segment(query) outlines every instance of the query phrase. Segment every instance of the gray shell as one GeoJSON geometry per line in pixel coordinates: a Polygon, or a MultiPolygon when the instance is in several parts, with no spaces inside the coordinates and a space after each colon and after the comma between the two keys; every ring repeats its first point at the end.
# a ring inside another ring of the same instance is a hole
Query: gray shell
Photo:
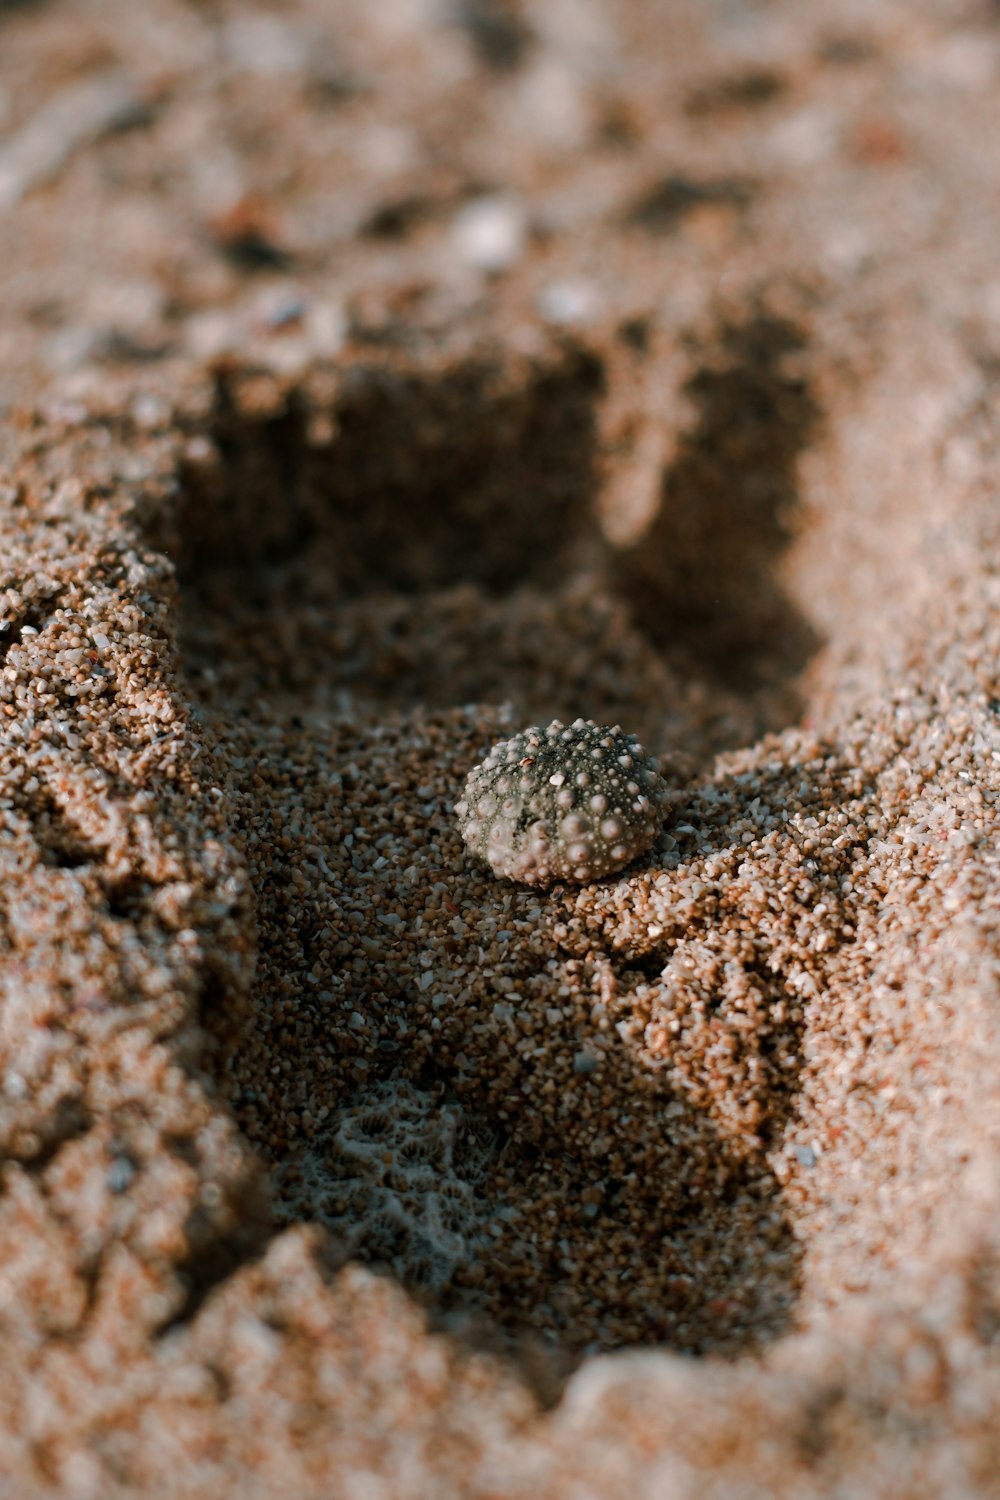
{"type": "Polygon", "coordinates": [[[490,865],[494,874],[534,885],[559,880],[592,881],[622,867],[653,845],[664,818],[663,786],[654,761],[646,755],[635,736],[625,735],[619,726],[609,727],[578,719],[570,727],[557,720],[547,728],[532,727],[494,746],[487,758],[468,775],[462,800],[455,805],[463,838],[471,850],[490,865]]]}

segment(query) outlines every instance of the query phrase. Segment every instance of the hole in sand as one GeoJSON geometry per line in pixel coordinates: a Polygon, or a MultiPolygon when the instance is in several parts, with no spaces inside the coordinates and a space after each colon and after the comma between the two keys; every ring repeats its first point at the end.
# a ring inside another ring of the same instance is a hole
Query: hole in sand
{"type": "Polygon", "coordinates": [[[819,414],[814,395],[794,362],[804,351],[803,335],[788,321],[762,314],[722,330],[714,353],[685,383],[695,416],[663,477],[658,507],[637,544],[622,551],[617,564],[636,619],[652,641],[686,663],[686,675],[702,673],[714,687],[774,700],[762,713],[771,729],[796,718],[795,694],[801,674],[821,643],[816,630],[785,591],[777,565],[793,538],[798,509],[798,459],[817,434],[819,414]]]}
{"type": "Polygon", "coordinates": [[[245,1010],[210,1009],[217,1072],[235,1115],[272,1165],[277,1219],[325,1222],[332,1264],[358,1255],[400,1277],[452,1331],[517,1354],[545,1387],[585,1351],[660,1341],[690,1352],[750,1349],[786,1328],[796,1295],[800,1252],[764,1152],[792,1106],[801,1064],[802,1002],[789,988],[782,958],[705,921],[642,946],[593,914],[574,919],[574,893],[520,890],[483,878],[464,856],[451,810],[469,766],[511,724],[580,714],[625,723],[657,751],[679,747],[697,758],[786,722],[813,635],[772,573],[788,537],[796,456],[816,418],[807,390],[783,369],[795,330],[758,322],[722,335],[711,366],[691,383],[698,417],[662,487],[662,513],[634,554],[610,546],[595,520],[602,369],[591,355],[563,351],[546,363],[474,362],[440,375],[361,366],[345,371],[323,414],[291,402],[280,414],[251,419],[232,390],[222,390],[212,431],[190,447],[174,541],[183,589],[181,641],[188,692],[204,727],[252,875],[259,948],[256,988],[245,1010]],[[686,1067],[663,1065],[663,1037],[684,1035],[686,1067]]]}

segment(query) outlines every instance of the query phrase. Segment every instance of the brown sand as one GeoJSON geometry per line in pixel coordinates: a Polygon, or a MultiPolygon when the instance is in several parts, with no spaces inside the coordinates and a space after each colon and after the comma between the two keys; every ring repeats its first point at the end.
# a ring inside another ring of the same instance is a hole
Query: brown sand
{"type": "Polygon", "coordinates": [[[866,0],[866,4],[378,0],[281,7],[56,1],[0,7],[0,1151],[0,1495],[494,1497],[986,1496],[1000,1494],[1000,1050],[998,960],[1000,281],[995,270],[1000,17],[986,0],[866,0]],[[652,854],[600,883],[539,890],[497,882],[466,855],[452,810],[471,764],[512,728],[580,714],[637,732],[671,778],[672,813],[652,854]]]}

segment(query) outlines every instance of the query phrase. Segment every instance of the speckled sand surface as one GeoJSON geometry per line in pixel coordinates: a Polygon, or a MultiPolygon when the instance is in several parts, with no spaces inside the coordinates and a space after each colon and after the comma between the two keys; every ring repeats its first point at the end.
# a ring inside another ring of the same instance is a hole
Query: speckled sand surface
{"type": "Polygon", "coordinates": [[[1000,669],[1000,166],[1000,14],[984,0],[840,3],[356,0],[280,7],[49,0],[0,12],[0,1495],[612,1500],[1000,1495],[1000,669]],[[670,788],[668,820],[651,852],[598,883],[528,887],[495,880],[464,848],[454,810],[471,766],[519,727],[580,716],[623,726],[657,756],[670,788]]]}

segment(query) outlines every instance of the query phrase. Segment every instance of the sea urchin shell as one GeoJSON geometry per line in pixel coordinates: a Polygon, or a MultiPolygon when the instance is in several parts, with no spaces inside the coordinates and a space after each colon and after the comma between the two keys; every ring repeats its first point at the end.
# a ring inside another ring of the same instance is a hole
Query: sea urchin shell
{"type": "Polygon", "coordinates": [[[653,845],[664,817],[663,787],[653,760],[646,755],[637,739],[621,730],[578,718],[570,727],[557,720],[546,728],[532,727],[494,746],[487,758],[468,775],[463,798],[455,807],[465,843],[500,876],[532,884],[546,884],[557,880],[592,881],[618,869],[653,845]]]}

